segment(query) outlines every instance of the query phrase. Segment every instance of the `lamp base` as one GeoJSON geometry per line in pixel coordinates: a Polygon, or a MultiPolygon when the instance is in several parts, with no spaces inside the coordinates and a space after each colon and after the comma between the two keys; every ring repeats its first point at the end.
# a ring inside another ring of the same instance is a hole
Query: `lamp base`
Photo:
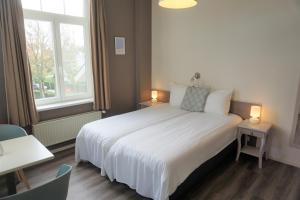
{"type": "Polygon", "coordinates": [[[157,103],[157,99],[152,99],[152,101],[151,99],[152,103],[157,103]]]}
{"type": "Polygon", "coordinates": [[[260,119],[258,118],[251,118],[249,119],[250,123],[254,124],[258,124],[260,121],[260,119]]]}

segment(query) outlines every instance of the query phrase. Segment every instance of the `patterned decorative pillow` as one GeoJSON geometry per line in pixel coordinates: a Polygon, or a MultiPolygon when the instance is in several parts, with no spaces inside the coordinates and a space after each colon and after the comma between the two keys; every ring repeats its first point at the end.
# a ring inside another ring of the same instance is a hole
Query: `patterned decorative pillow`
{"type": "Polygon", "coordinates": [[[205,107],[206,100],[209,94],[209,90],[208,88],[194,87],[188,87],[186,90],[186,91],[185,95],[181,104],[181,108],[188,111],[195,112],[203,112],[205,107]]]}

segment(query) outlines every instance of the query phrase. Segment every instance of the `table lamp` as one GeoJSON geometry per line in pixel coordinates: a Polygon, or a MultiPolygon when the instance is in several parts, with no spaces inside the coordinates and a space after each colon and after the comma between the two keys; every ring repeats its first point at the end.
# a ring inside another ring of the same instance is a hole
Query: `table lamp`
{"type": "Polygon", "coordinates": [[[151,92],[152,102],[157,102],[158,95],[158,91],[156,90],[152,90],[151,92]]]}
{"type": "Polygon", "coordinates": [[[261,112],[261,106],[251,106],[251,110],[250,115],[251,116],[250,121],[252,124],[256,124],[260,122],[261,112]]]}

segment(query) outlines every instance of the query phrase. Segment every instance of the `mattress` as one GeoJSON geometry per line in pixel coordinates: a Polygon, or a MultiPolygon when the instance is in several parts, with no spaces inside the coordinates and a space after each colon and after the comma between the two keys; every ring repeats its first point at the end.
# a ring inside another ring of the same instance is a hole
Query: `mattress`
{"type": "Polygon", "coordinates": [[[178,116],[183,115],[189,112],[180,109],[180,108],[172,106],[168,104],[158,104],[160,105],[152,106],[147,108],[132,112],[111,117],[95,121],[87,124],[82,127],[76,139],[75,152],[75,159],[77,162],[82,161],[88,161],[99,168],[102,168],[101,173],[103,176],[105,175],[104,164],[105,157],[111,146],[120,138],[126,135],[138,130],[146,127],[172,118],[178,116]]]}
{"type": "Polygon", "coordinates": [[[106,172],[111,181],[116,180],[129,186],[143,196],[157,200],[162,200],[167,199],[190,174],[202,164],[220,152],[236,139],[236,128],[242,119],[236,115],[223,116],[209,113],[189,113],[149,127],[137,131],[118,140],[111,148],[106,158],[105,165],[106,172]]]}

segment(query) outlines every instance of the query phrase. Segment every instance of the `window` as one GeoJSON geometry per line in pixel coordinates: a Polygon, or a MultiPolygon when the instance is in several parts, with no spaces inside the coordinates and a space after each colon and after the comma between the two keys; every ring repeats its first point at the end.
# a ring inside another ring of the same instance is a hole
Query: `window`
{"type": "Polygon", "coordinates": [[[48,106],[52,104],[60,104],[64,103],[68,104],[75,101],[92,101],[93,97],[93,92],[92,77],[90,61],[90,53],[87,10],[87,0],[22,0],[24,15],[27,50],[32,73],[34,97],[38,108],[48,106]]]}

